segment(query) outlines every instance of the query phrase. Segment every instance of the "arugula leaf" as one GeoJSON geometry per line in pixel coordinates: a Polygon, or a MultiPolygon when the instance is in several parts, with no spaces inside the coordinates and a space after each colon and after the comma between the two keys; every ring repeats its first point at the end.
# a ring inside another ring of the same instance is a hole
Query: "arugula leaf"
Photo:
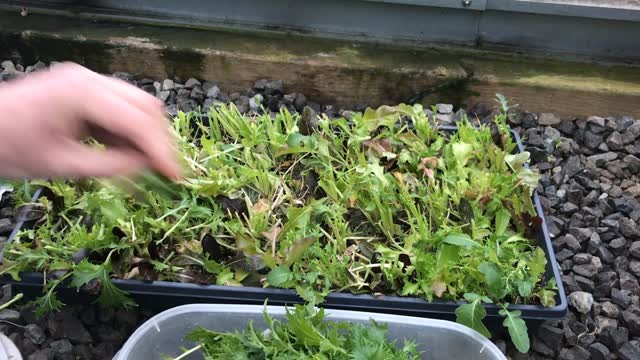
{"type": "Polygon", "coordinates": [[[489,292],[493,297],[499,299],[503,297],[505,292],[504,281],[501,273],[497,265],[493,263],[488,262],[484,262],[479,265],[478,270],[484,274],[486,283],[487,283],[489,292]]]}
{"type": "Polygon", "coordinates": [[[469,235],[460,233],[461,234],[450,234],[446,236],[443,240],[443,242],[449,244],[458,246],[466,248],[477,247],[481,245],[472,240],[469,235]]]}
{"type": "Polygon", "coordinates": [[[486,312],[482,304],[482,297],[475,294],[465,294],[465,297],[471,302],[460,306],[455,310],[456,318],[456,322],[466,326],[478,332],[489,339],[491,334],[482,321],[486,316],[486,312]]]}
{"type": "Polygon", "coordinates": [[[499,311],[500,315],[506,316],[503,322],[503,326],[507,327],[510,336],[513,343],[519,352],[526,353],[530,350],[530,341],[528,336],[526,323],[524,321],[521,317],[521,310],[509,311],[507,308],[509,304],[501,304],[503,309],[499,311]]]}

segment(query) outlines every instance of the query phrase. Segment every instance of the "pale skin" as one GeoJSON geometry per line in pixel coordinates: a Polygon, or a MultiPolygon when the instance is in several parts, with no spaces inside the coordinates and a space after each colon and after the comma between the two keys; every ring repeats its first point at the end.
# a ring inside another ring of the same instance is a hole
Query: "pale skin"
{"type": "Polygon", "coordinates": [[[180,173],[167,121],[165,117],[163,104],[153,96],[123,81],[98,74],[76,64],[65,63],[54,66],[49,70],[38,72],[21,79],[0,84],[0,179],[78,177],[108,177],[122,175],[133,175],[141,170],[153,169],[170,178],[178,178],[180,173]],[[103,149],[98,149],[82,142],[90,136],[110,145],[103,149]]]}

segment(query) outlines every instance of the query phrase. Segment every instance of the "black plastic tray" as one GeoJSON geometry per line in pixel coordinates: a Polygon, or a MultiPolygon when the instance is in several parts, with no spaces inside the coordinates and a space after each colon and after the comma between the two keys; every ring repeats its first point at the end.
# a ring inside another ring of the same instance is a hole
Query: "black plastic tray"
{"type": "MultiPolygon", "coordinates": [[[[263,304],[266,299],[270,305],[290,305],[304,302],[293,290],[272,288],[222,286],[214,285],[201,285],[175,282],[128,280],[114,279],[114,283],[121,289],[128,292],[140,306],[159,311],[179,305],[193,303],[226,303],[263,304]]],[[[451,320],[455,320],[455,310],[462,302],[435,300],[431,302],[417,297],[386,296],[380,297],[368,295],[345,293],[331,293],[322,305],[327,308],[386,313],[451,320]]],[[[545,307],[541,305],[511,305],[510,310],[520,310],[523,318],[531,329],[546,320],[562,319],[567,314],[567,301],[541,204],[538,196],[535,192],[533,198],[535,207],[542,223],[535,232],[534,237],[547,256],[546,279],[555,278],[557,284],[556,307],[545,307]]],[[[15,281],[8,276],[0,277],[0,283],[11,283],[28,298],[41,296],[45,276],[41,273],[26,273],[21,275],[21,281],[15,281]]],[[[501,308],[494,304],[484,304],[487,314],[485,322],[490,329],[500,329],[503,317],[497,313],[501,308]]],[[[72,288],[59,288],[59,293],[64,302],[75,303],[89,301],[89,296],[78,292],[72,288]]],[[[512,132],[520,152],[525,151],[520,138],[516,132],[512,132]]],[[[456,127],[441,127],[446,131],[456,131],[456,127]]],[[[39,190],[34,197],[39,196],[39,190]]],[[[13,241],[13,236],[7,240],[13,241]]],[[[18,231],[17,227],[12,236],[18,231]]]]}

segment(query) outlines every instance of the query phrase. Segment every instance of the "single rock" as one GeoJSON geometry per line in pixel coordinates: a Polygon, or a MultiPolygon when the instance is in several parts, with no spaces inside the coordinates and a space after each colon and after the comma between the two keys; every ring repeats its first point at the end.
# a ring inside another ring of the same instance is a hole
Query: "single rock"
{"type": "Polygon", "coordinates": [[[298,112],[302,112],[304,108],[307,104],[307,100],[305,96],[302,94],[297,94],[296,96],[293,104],[295,108],[298,112]]]}
{"type": "Polygon", "coordinates": [[[592,280],[579,275],[575,275],[574,278],[576,282],[582,291],[589,293],[593,293],[593,292],[595,288],[595,284],[592,280]]]}
{"type": "Polygon", "coordinates": [[[640,183],[629,187],[624,191],[628,196],[636,198],[640,198],[640,183]]]}
{"type": "Polygon", "coordinates": [[[609,327],[617,328],[618,326],[618,321],[605,316],[596,316],[595,321],[597,330],[598,329],[603,329],[609,327]]]}
{"type": "MultiPolygon", "coordinates": [[[[561,275],[561,279],[564,285],[565,289],[565,291],[569,293],[577,291],[583,291],[577,283],[573,274],[571,272],[570,275],[561,275]]],[[[565,272],[565,268],[563,264],[566,262],[570,262],[570,260],[566,260],[561,262],[561,266],[563,270],[565,272]]],[[[569,270],[570,268],[570,264],[568,268],[569,270]]]]}
{"type": "Polygon", "coordinates": [[[15,342],[24,357],[28,357],[29,356],[37,351],[38,351],[39,347],[30,340],[25,338],[19,339],[23,341],[19,342],[15,342]]]}
{"type": "Polygon", "coordinates": [[[577,241],[581,243],[586,241],[589,240],[594,231],[592,228],[583,228],[571,227],[569,230],[569,234],[564,237],[568,237],[570,236],[577,240],[577,241]]]}
{"type": "Polygon", "coordinates": [[[221,90],[220,89],[218,86],[214,86],[207,90],[207,98],[216,99],[220,93],[221,90]]]}
{"type": "Polygon", "coordinates": [[[584,135],[584,139],[583,141],[584,145],[593,150],[593,149],[597,149],[599,145],[603,142],[603,137],[590,131],[585,131],[584,135]]]}
{"type": "Polygon", "coordinates": [[[200,85],[193,87],[190,93],[190,98],[198,102],[202,102],[206,98],[206,94],[202,88],[200,85]]]}
{"type": "Polygon", "coordinates": [[[589,347],[589,351],[591,355],[591,359],[594,360],[608,360],[610,356],[610,352],[608,348],[603,344],[599,342],[598,342],[591,344],[589,347]]]}
{"type": "Polygon", "coordinates": [[[53,360],[55,355],[54,350],[50,349],[45,349],[34,352],[25,359],[30,360],[53,360]]]}
{"type": "Polygon", "coordinates": [[[10,60],[6,60],[1,63],[0,64],[4,71],[9,72],[16,72],[17,70],[14,63],[10,60]]]}
{"type": "Polygon", "coordinates": [[[10,219],[6,218],[2,219],[0,219],[0,234],[7,234],[11,232],[14,228],[15,226],[10,219]]]}
{"type": "Polygon", "coordinates": [[[623,327],[615,328],[609,327],[602,330],[600,334],[600,341],[605,345],[611,350],[615,351],[619,348],[625,343],[628,342],[629,336],[628,330],[623,327]]]}
{"type": "Polygon", "coordinates": [[[537,353],[548,357],[552,357],[555,355],[555,351],[548,346],[542,341],[540,340],[536,337],[534,337],[531,345],[531,349],[537,353]]]}
{"type": "Polygon", "coordinates": [[[574,256],[574,252],[567,249],[564,249],[562,250],[556,254],[556,259],[559,261],[563,261],[570,258],[574,256]]]}
{"type": "Polygon", "coordinates": [[[574,135],[575,132],[577,128],[573,121],[569,120],[562,120],[560,124],[557,127],[561,132],[565,134],[570,136],[574,135]]]}
{"type": "Polygon", "coordinates": [[[578,265],[573,266],[573,271],[577,274],[590,278],[594,277],[602,268],[601,260],[596,256],[592,256],[590,264],[578,265]]]}
{"type": "Polygon", "coordinates": [[[636,200],[633,198],[625,196],[625,197],[613,199],[614,204],[616,211],[623,212],[621,213],[629,214],[634,211],[639,207],[640,207],[640,203],[636,200]]]}
{"type": "Polygon", "coordinates": [[[588,124],[593,128],[604,128],[605,126],[605,119],[601,117],[595,116],[591,116],[586,119],[587,124],[588,124]]]}
{"type": "Polygon", "coordinates": [[[591,261],[593,257],[591,254],[585,253],[578,253],[580,254],[576,254],[573,260],[574,263],[580,265],[589,264],[591,261]]]}
{"type": "Polygon", "coordinates": [[[100,342],[111,342],[115,343],[120,342],[124,339],[124,335],[109,325],[104,324],[100,324],[90,329],[91,331],[94,335],[93,335],[95,339],[100,342]]]}
{"type": "Polygon", "coordinates": [[[55,356],[55,360],[76,360],[73,351],[73,346],[66,338],[61,340],[55,341],[50,344],[51,349],[54,351],[55,356]]]}
{"type": "Polygon", "coordinates": [[[194,88],[196,86],[201,86],[201,82],[194,78],[190,78],[185,82],[184,86],[185,88],[190,89],[194,88]]]}
{"type": "Polygon", "coordinates": [[[634,336],[640,336],[640,316],[637,315],[630,311],[626,311],[622,312],[622,318],[628,329],[630,334],[634,336]]]}
{"type": "Polygon", "coordinates": [[[618,306],[608,301],[601,304],[601,312],[606,316],[613,319],[617,319],[620,315],[620,311],[618,306]]]}
{"type": "Polygon", "coordinates": [[[606,143],[609,149],[616,151],[622,149],[624,145],[623,143],[622,136],[619,132],[615,131],[607,138],[606,143]]]}
{"type": "Polygon", "coordinates": [[[113,343],[101,343],[92,349],[91,353],[94,359],[99,360],[103,360],[112,359],[114,354],[115,354],[117,349],[117,345],[113,343]]]}
{"type": "Polygon", "coordinates": [[[569,202],[562,204],[562,212],[568,215],[570,215],[576,212],[580,209],[577,205],[569,202]]]}
{"type": "Polygon", "coordinates": [[[298,121],[298,125],[301,134],[306,135],[311,135],[318,130],[318,119],[317,115],[315,111],[309,107],[305,107],[303,110],[301,115],[298,121]]]}
{"type": "Polygon", "coordinates": [[[181,110],[185,112],[191,112],[197,109],[198,105],[197,104],[194,100],[187,98],[178,98],[177,101],[177,105],[179,110],[181,110]]]}
{"type": "Polygon", "coordinates": [[[18,311],[10,309],[4,309],[0,311],[0,322],[5,322],[20,323],[21,314],[18,311]]]}
{"type": "Polygon", "coordinates": [[[627,244],[626,239],[625,239],[621,237],[613,240],[609,242],[609,248],[612,253],[617,256],[619,256],[623,253],[624,253],[626,245],[627,244]]]}
{"type": "Polygon", "coordinates": [[[640,278],[640,261],[636,260],[631,260],[629,263],[629,271],[635,276],[639,278],[640,278]]]}
{"type": "Polygon", "coordinates": [[[616,119],[617,128],[615,129],[619,132],[624,133],[628,128],[634,124],[634,119],[628,116],[623,116],[622,118],[616,119]]]}
{"type": "Polygon", "coordinates": [[[592,155],[588,157],[587,160],[600,167],[606,164],[611,161],[616,160],[618,156],[617,153],[613,152],[606,152],[608,153],[592,155]]]}
{"type": "Polygon", "coordinates": [[[207,112],[213,108],[217,106],[219,106],[223,104],[223,103],[217,100],[209,98],[208,98],[204,101],[202,109],[204,111],[202,112],[207,112]]]}
{"type": "Polygon", "coordinates": [[[613,287],[612,289],[611,287],[611,301],[622,308],[627,308],[631,302],[631,292],[628,290],[621,290],[617,288],[613,287]]]}
{"type": "Polygon", "coordinates": [[[640,359],[640,346],[631,342],[628,342],[621,347],[616,353],[619,360],[636,360],[640,359]]]}
{"type": "Polygon", "coordinates": [[[578,156],[571,156],[567,161],[565,165],[564,166],[565,175],[566,175],[570,178],[583,171],[583,167],[578,156]]]}
{"type": "Polygon", "coordinates": [[[159,91],[157,94],[157,98],[163,102],[166,103],[169,98],[171,94],[171,91],[159,91]]]}
{"type": "Polygon", "coordinates": [[[538,328],[537,335],[546,345],[553,349],[557,349],[561,348],[563,340],[564,335],[564,331],[562,329],[548,325],[549,324],[543,324],[538,328]]]}
{"type": "Polygon", "coordinates": [[[453,105],[449,104],[438,104],[436,105],[437,109],[437,112],[441,114],[449,114],[453,112],[453,105]]]}
{"type": "Polygon", "coordinates": [[[35,324],[30,324],[24,327],[24,336],[35,344],[38,345],[42,344],[46,339],[47,337],[43,329],[39,326],[35,324]]]}
{"type": "Polygon", "coordinates": [[[592,307],[594,300],[592,294],[581,291],[571,293],[568,297],[568,301],[569,305],[573,306],[578,312],[585,314],[589,313],[592,307]]]}
{"type": "Polygon", "coordinates": [[[587,348],[597,340],[596,336],[595,336],[591,334],[583,334],[579,339],[579,345],[583,347],[589,349],[587,348]]]}
{"type": "Polygon", "coordinates": [[[265,79],[256,81],[254,85],[254,89],[258,91],[264,91],[265,95],[283,94],[283,82],[280,80],[263,80],[265,79]]]}
{"type": "Polygon", "coordinates": [[[69,312],[62,311],[62,312],[54,314],[48,318],[47,322],[50,334],[55,339],[61,339],[65,338],[74,344],[90,344],[93,340],[91,335],[79,319],[69,312]]]}
{"type": "Polygon", "coordinates": [[[603,245],[599,245],[601,246],[598,246],[595,252],[595,255],[599,257],[603,263],[608,264],[610,264],[614,262],[615,256],[603,245]]]}
{"type": "Polygon", "coordinates": [[[162,86],[161,90],[164,91],[169,91],[175,89],[175,84],[173,80],[169,79],[165,79],[162,84],[162,86]]]}
{"type": "Polygon", "coordinates": [[[628,155],[624,157],[623,161],[632,173],[636,173],[640,172],[640,159],[637,157],[633,155],[628,155]]]}
{"type": "Polygon", "coordinates": [[[638,224],[634,221],[628,218],[624,218],[620,220],[620,232],[626,237],[633,240],[640,240],[640,228],[638,224]]]}
{"type": "Polygon", "coordinates": [[[558,356],[558,360],[582,360],[589,359],[591,353],[585,349],[581,346],[578,345],[571,348],[563,348],[560,352],[558,356]]]}
{"type": "Polygon", "coordinates": [[[538,118],[538,123],[539,125],[548,126],[555,126],[561,123],[561,119],[550,113],[541,113],[538,118]]]}
{"type": "Polygon", "coordinates": [[[250,99],[249,104],[250,111],[255,112],[256,112],[260,111],[264,97],[260,94],[256,94],[255,96],[250,99]]]}
{"type": "Polygon", "coordinates": [[[627,129],[622,135],[622,140],[624,144],[629,144],[633,142],[639,137],[640,137],[640,121],[637,121],[627,129]]]}

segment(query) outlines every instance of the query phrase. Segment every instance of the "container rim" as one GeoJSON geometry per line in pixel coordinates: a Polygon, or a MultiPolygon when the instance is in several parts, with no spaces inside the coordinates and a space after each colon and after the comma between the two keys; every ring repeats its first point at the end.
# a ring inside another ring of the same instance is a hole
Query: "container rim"
{"type": "MultiPolygon", "coordinates": [[[[213,313],[252,314],[262,314],[265,309],[271,315],[286,315],[286,310],[293,307],[273,306],[225,304],[189,304],[175,307],[164,311],[149,319],[132,334],[114,358],[116,360],[126,360],[125,356],[130,352],[138,338],[142,336],[150,330],[155,329],[159,330],[158,323],[173,316],[188,313],[198,313],[209,314],[213,313]]],[[[376,313],[342,310],[326,309],[327,320],[359,321],[367,321],[371,318],[377,322],[394,322],[413,325],[423,325],[427,323],[432,327],[442,329],[452,329],[462,335],[466,336],[483,345],[481,352],[488,351],[498,359],[506,359],[503,353],[491,341],[472,329],[460,324],[445,320],[422,318],[408,316],[376,313]]]]}

